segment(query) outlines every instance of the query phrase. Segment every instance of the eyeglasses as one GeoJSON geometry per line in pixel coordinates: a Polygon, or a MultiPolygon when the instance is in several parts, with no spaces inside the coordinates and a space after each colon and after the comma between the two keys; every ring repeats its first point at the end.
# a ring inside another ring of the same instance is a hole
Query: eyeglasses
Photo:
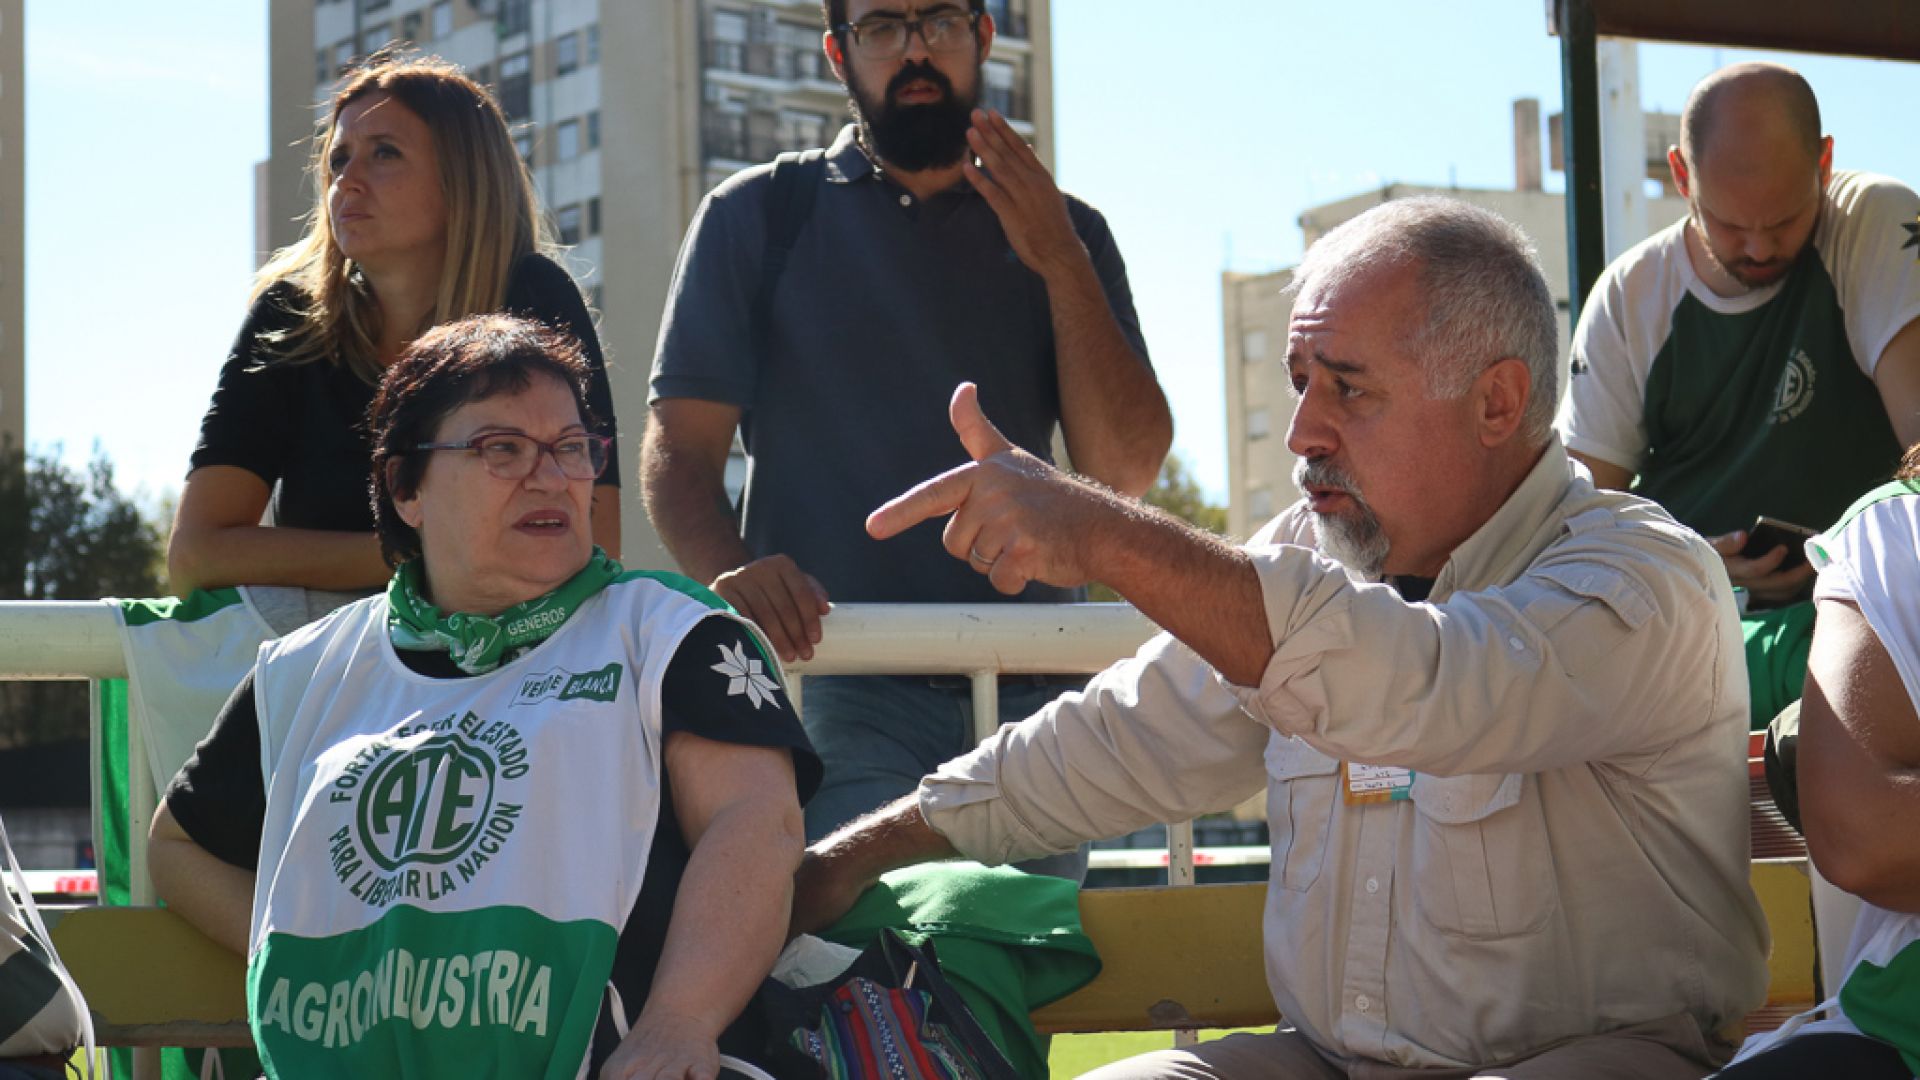
{"type": "Polygon", "coordinates": [[[550,455],[563,474],[570,479],[585,480],[598,478],[608,465],[612,437],[594,434],[568,435],[552,442],[545,442],[521,433],[494,432],[476,436],[464,442],[415,444],[414,451],[463,450],[477,454],[491,475],[499,479],[515,481],[523,480],[534,471],[542,451],[550,455]]]}
{"type": "Polygon", "coordinates": [[[843,23],[835,27],[836,31],[850,35],[856,52],[865,59],[883,61],[895,59],[904,54],[911,35],[917,31],[930,52],[953,51],[973,42],[978,13],[951,11],[940,12],[917,19],[909,19],[881,16],[871,17],[856,23],[843,23]]]}

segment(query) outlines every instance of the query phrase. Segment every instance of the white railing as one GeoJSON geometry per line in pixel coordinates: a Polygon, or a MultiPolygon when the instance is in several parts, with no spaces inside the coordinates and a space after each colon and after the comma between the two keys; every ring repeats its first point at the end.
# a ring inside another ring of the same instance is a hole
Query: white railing
{"type": "MultiPolygon", "coordinates": [[[[789,666],[796,704],[803,706],[804,676],[832,674],[956,674],[971,677],[976,739],[984,739],[998,724],[998,673],[1092,673],[1135,651],[1158,627],[1125,604],[1021,605],[962,605],[842,604],[823,620],[823,638],[812,661],[789,666]]],[[[94,679],[127,677],[114,611],[105,602],[0,601],[0,679],[94,679]]],[[[143,733],[128,725],[130,873],[135,903],[152,902],[145,866],[145,838],[158,797],[146,761],[143,733]]],[[[1169,825],[1168,873],[1171,884],[1191,884],[1195,878],[1191,823],[1169,825]]]]}

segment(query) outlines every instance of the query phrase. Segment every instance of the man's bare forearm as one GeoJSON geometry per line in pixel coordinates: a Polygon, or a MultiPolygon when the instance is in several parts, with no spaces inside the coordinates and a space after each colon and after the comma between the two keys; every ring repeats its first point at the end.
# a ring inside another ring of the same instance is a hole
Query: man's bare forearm
{"type": "Polygon", "coordinates": [[[1087,558],[1094,578],[1106,584],[1232,681],[1243,686],[1257,686],[1273,651],[1259,577],[1247,552],[1152,507],[1114,501],[1105,526],[1087,531],[1092,548],[1087,558]]]}
{"type": "Polygon", "coordinates": [[[741,538],[733,511],[726,498],[723,475],[695,454],[677,452],[664,440],[656,439],[650,429],[642,457],[642,490],[648,514],[660,537],[685,574],[704,584],[711,584],[719,575],[747,563],[751,556],[741,538]]]}
{"type": "Polygon", "coordinates": [[[1151,369],[1123,334],[1090,258],[1084,254],[1051,270],[1046,275],[1054,334],[1063,431],[1074,469],[1136,498],[1152,486],[1172,441],[1172,423],[1166,400],[1151,369]]]}

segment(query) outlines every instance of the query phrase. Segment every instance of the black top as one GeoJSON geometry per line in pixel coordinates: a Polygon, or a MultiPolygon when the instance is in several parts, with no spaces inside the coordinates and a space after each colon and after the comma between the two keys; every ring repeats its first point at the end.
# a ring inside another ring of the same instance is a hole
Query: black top
{"type": "MultiPolygon", "coordinates": [[[[943,550],[941,522],[924,522],[885,542],[868,536],[864,522],[873,509],[917,484],[970,460],[947,418],[951,395],[962,380],[976,382],[984,412],[1010,441],[1047,461],[1061,411],[1050,296],[1044,280],[1021,262],[986,198],[964,184],[922,200],[873,167],[848,126],[830,148],[811,213],[796,235],[769,303],[765,341],[756,340],[754,313],[762,278],[774,166],[754,166],[719,185],[702,203],[686,234],[665,310],[652,371],[650,399],[687,398],[732,404],[742,408],[741,434],[749,459],[741,512],[742,539],[754,557],[787,553],[839,602],[1009,603],[984,576],[943,550]]],[[[1088,253],[1123,338],[1142,359],[1147,355],[1119,249],[1104,218],[1088,204],[1067,195],[1065,212],[1088,253]]],[[[1075,591],[1033,582],[1016,597],[1021,602],[1054,603],[1083,598],[1075,591]]]]}
{"type": "MultiPolygon", "coordinates": [[[[265,793],[253,675],[247,675],[223,707],[212,728],[168,788],[164,799],[170,812],[190,839],[221,860],[244,870],[256,870],[265,814],[265,793]]],[[[807,802],[820,783],[821,767],[785,694],[760,701],[774,706],[763,710],[743,694],[728,694],[728,679],[715,677],[710,665],[720,649],[758,651],[739,623],[713,615],[696,624],[677,649],[662,680],[662,738],[679,731],[726,743],[791,749],[800,801],[807,802]]],[[[662,771],[658,822],[639,895],[618,941],[612,976],[628,1011],[637,1018],[662,954],[674,900],[692,853],[675,815],[670,776],[662,771]]],[[[721,1037],[722,1052],[755,1057],[764,1038],[757,1015],[744,1015],[721,1037]]],[[[434,678],[464,678],[445,653],[396,649],[397,656],[413,671],[434,678]]],[[[595,1076],[619,1038],[604,1007],[593,1038],[591,1071],[595,1076]]]]}
{"type": "MultiPolygon", "coordinates": [[[[294,329],[297,291],[281,282],[256,300],[224,365],[190,461],[190,470],[210,466],[234,466],[253,472],[272,488],[273,521],[280,526],[356,532],[373,531],[369,489],[371,449],[365,422],[375,389],[342,363],[289,363],[280,360],[262,335],[294,329]]],[[[503,310],[534,319],[579,339],[591,371],[587,403],[600,422],[596,430],[611,437],[616,434],[612,397],[597,333],[576,285],[562,268],[541,254],[529,254],[514,265],[503,310]]],[[[614,452],[598,484],[619,486],[618,452],[614,452]]]]}

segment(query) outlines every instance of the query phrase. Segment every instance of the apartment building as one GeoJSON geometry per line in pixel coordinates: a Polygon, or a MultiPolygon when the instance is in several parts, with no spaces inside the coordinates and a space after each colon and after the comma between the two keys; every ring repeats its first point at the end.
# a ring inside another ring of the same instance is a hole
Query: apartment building
{"type": "MultiPolygon", "coordinates": [[[[1293,268],[1266,273],[1222,273],[1224,377],[1227,419],[1229,491],[1228,535],[1243,540],[1300,496],[1291,479],[1296,458],[1284,445],[1294,403],[1285,359],[1293,268]]],[[[1543,190],[1537,103],[1516,102],[1516,187],[1508,190],[1388,184],[1379,189],[1305,210],[1298,219],[1306,248],[1339,225],[1388,200],[1419,195],[1444,195],[1493,211],[1520,227],[1533,241],[1558,309],[1563,359],[1571,337],[1564,196],[1543,190]]],[[[1650,187],[1666,177],[1665,149],[1678,139],[1678,117],[1667,114],[1645,115],[1646,175],[1650,187]]],[[[1686,215],[1686,203],[1667,187],[1645,199],[1647,236],[1686,215]]],[[[1550,165],[1560,167],[1558,116],[1549,120],[1550,165]]]]}
{"type": "Polygon", "coordinates": [[[0,0],[0,440],[10,440],[13,447],[25,446],[25,310],[24,301],[25,269],[24,227],[25,205],[25,110],[23,0],[0,0]]]}
{"type": "MultiPolygon", "coordinates": [[[[733,172],[788,150],[826,144],[847,120],[846,95],[821,53],[822,7],[812,0],[277,0],[271,6],[270,130],[273,156],[258,169],[257,228],[261,255],[296,238],[312,194],[303,173],[317,104],[324,102],[340,72],[371,51],[399,39],[458,63],[493,88],[511,120],[561,241],[570,248],[565,260],[600,315],[631,497],[623,501],[624,554],[632,565],[671,565],[644,515],[633,476],[646,404],[647,375],[672,266],[686,224],[705,193],[733,172]]],[[[1006,113],[1050,164],[1053,152],[1049,0],[986,0],[1000,32],[984,72],[984,102],[1006,113]]]]}

